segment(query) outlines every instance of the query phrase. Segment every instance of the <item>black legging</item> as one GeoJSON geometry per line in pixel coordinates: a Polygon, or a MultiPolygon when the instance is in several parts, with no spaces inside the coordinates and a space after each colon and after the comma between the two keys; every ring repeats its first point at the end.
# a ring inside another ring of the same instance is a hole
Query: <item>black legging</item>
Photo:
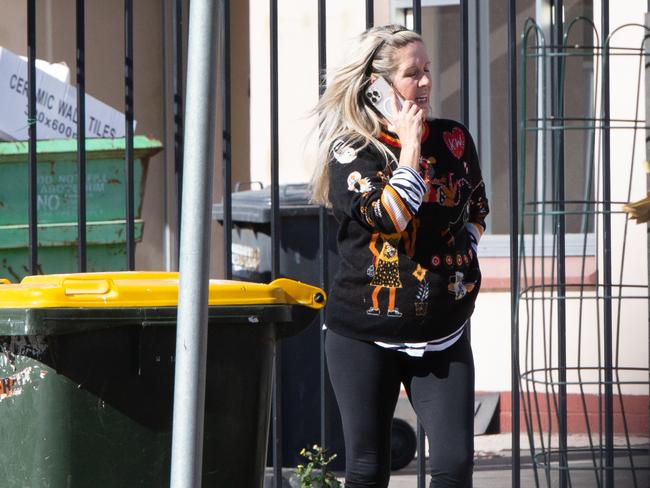
{"type": "Polygon", "coordinates": [[[392,419],[400,389],[400,383],[404,384],[411,403],[428,436],[431,479],[430,487],[468,488],[472,486],[473,450],[474,372],[472,350],[465,333],[451,348],[438,352],[426,352],[422,358],[408,356],[402,352],[385,349],[375,344],[345,337],[328,330],[325,343],[329,373],[342,417],[346,454],[346,488],[369,487],[387,487],[390,475],[390,436],[392,419]]]}

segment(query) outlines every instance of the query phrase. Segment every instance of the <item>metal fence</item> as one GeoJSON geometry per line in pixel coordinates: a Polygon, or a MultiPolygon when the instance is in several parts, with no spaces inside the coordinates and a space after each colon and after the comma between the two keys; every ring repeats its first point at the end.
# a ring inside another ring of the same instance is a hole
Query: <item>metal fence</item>
{"type": "MultiPolygon", "coordinates": [[[[510,172],[511,237],[510,241],[512,344],[512,487],[520,487],[520,388],[525,371],[521,371],[519,352],[520,342],[518,318],[522,299],[522,276],[519,271],[522,248],[518,239],[524,217],[516,209],[521,208],[518,147],[519,122],[517,92],[517,37],[524,27],[517,25],[517,1],[508,0],[508,71],[509,113],[508,121],[510,172]]],[[[232,174],[230,85],[230,1],[220,0],[219,5],[219,29],[221,109],[223,133],[222,176],[223,184],[224,272],[225,278],[232,278],[232,174]]],[[[133,270],[135,266],[133,157],[134,83],[134,67],[138,61],[133,54],[133,0],[124,0],[124,49],[125,177],[126,269],[133,270]]],[[[172,11],[172,74],[173,150],[177,188],[179,217],[183,176],[184,124],[184,72],[187,0],[164,0],[162,25],[168,24],[167,12],[172,11]]],[[[269,0],[270,18],[269,37],[271,114],[268,123],[271,130],[271,278],[280,277],[280,250],[281,228],[280,219],[278,69],[278,0],[269,0]]],[[[36,0],[28,0],[27,6],[29,152],[28,177],[29,221],[29,272],[38,274],[37,142],[36,23],[36,0]]],[[[78,113],[77,121],[78,215],[78,272],[86,271],[86,230],[85,145],[85,0],[76,0],[76,74],[78,113]]],[[[605,443],[601,450],[605,463],[598,468],[603,472],[602,486],[613,487],[613,392],[614,378],[611,305],[612,289],[611,262],[606,260],[602,285],[606,313],[603,321],[606,334],[603,370],[605,443]]],[[[460,0],[460,108],[462,122],[468,123],[472,109],[469,102],[469,53],[477,47],[470,44],[468,10],[474,0],[460,0]]],[[[276,375],[273,400],[272,431],[274,486],[282,487],[282,405],[280,393],[285,386],[280,375],[276,375]]],[[[326,0],[318,0],[318,75],[313,82],[322,91],[326,66],[326,0]]],[[[608,181],[611,162],[607,133],[609,124],[607,53],[605,52],[603,74],[603,159],[604,181],[608,181]]],[[[327,290],[330,277],[326,246],[329,232],[327,209],[321,207],[319,215],[321,269],[320,286],[327,290]]],[[[320,343],[321,445],[328,447],[326,420],[326,368],[321,330],[320,343]]],[[[418,427],[418,487],[425,487],[424,431],[418,427]]],[[[609,222],[609,196],[605,193],[603,200],[605,255],[611,260],[607,250],[611,248],[611,228],[609,222]]],[[[557,235],[559,295],[562,295],[563,238],[565,233],[560,217],[557,235]]],[[[552,0],[556,14],[553,44],[557,46],[562,44],[562,0],[552,0]]],[[[412,0],[414,31],[422,31],[422,1],[412,0]]],[[[609,35],[609,1],[602,3],[602,39],[609,35]]],[[[366,27],[374,25],[374,1],[366,0],[366,27]]],[[[562,130],[555,130],[552,140],[558,154],[562,154],[562,130]]],[[[561,215],[563,211],[562,176],[560,176],[556,204],[561,215]]],[[[281,365],[282,349],[278,344],[275,360],[276,372],[281,365]]],[[[559,388],[559,413],[563,410],[565,391],[559,388]]],[[[566,429],[560,430],[561,446],[566,446],[566,429]]],[[[566,486],[570,479],[563,473],[560,486],[566,486]]],[[[559,364],[559,374],[566,374],[566,364],[559,364]]],[[[560,100],[555,97],[554,108],[561,111],[560,100]]],[[[560,330],[561,340],[567,332],[560,330]]],[[[563,299],[557,305],[563,307],[563,299]]]]}
{"type": "MultiPolygon", "coordinates": [[[[626,255],[631,227],[622,206],[631,199],[631,182],[622,201],[613,199],[613,172],[626,172],[630,183],[634,175],[635,142],[643,140],[649,127],[639,115],[639,102],[646,89],[640,81],[647,62],[648,27],[637,23],[610,28],[609,1],[602,2],[600,27],[590,17],[564,18],[563,1],[554,1],[549,33],[533,19],[525,20],[518,63],[518,102],[518,138],[510,143],[518,145],[518,157],[512,159],[512,233],[513,243],[511,260],[513,291],[513,364],[513,402],[521,403],[535,486],[623,486],[638,487],[647,484],[647,447],[632,445],[625,395],[632,391],[646,391],[650,383],[647,365],[631,365],[622,350],[624,339],[638,333],[622,317],[627,306],[648,301],[647,284],[626,279],[626,255]],[[617,58],[636,59],[635,76],[629,80],[629,93],[636,103],[628,116],[611,115],[610,65],[617,58]],[[585,448],[569,445],[569,401],[572,394],[575,399],[573,418],[583,426],[588,444],[585,448]],[[616,163],[611,155],[611,132],[633,134],[628,164],[620,164],[628,157],[620,154],[616,163]],[[569,238],[581,248],[576,258],[579,271],[569,271],[569,238]],[[640,31],[640,45],[619,44],[621,32],[640,31]],[[579,182],[568,179],[569,165],[579,165],[583,179],[579,182]],[[582,90],[585,101],[579,108],[573,99],[577,90],[582,90]],[[579,147],[572,162],[568,160],[568,143],[579,147]],[[615,423],[620,424],[620,440],[615,443],[615,423]],[[568,76],[578,70],[586,74],[584,79],[568,76]],[[594,260],[595,272],[590,274],[588,260],[594,260]],[[584,350],[598,351],[594,358],[584,350]]],[[[520,433],[519,405],[513,405],[513,441],[520,433]]],[[[513,449],[513,470],[519,471],[522,449],[513,449]]]]}

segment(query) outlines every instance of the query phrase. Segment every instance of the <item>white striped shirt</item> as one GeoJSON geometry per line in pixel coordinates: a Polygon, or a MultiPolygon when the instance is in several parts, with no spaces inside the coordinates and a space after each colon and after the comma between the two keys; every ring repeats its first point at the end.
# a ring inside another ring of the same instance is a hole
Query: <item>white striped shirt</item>
{"type": "Polygon", "coordinates": [[[450,347],[459,340],[463,333],[467,322],[464,322],[457,330],[445,337],[427,342],[409,343],[388,343],[380,341],[375,341],[375,344],[381,347],[402,352],[415,357],[422,357],[425,352],[432,352],[445,350],[450,347]]]}
{"type": "Polygon", "coordinates": [[[417,171],[409,167],[403,166],[399,166],[394,172],[388,183],[399,195],[413,215],[417,212],[422,202],[423,197],[426,192],[427,188],[424,181],[417,171]]]}

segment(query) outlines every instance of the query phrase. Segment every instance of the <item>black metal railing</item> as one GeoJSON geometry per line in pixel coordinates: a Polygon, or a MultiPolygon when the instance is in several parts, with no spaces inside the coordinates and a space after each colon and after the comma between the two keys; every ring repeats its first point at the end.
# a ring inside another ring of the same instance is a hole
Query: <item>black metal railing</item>
{"type": "Polygon", "coordinates": [[[77,220],[78,228],[77,246],[78,262],[78,272],[85,272],[87,268],[87,256],[86,249],[87,245],[86,230],[86,165],[85,92],[85,0],[76,0],[76,71],[77,93],[77,158],[78,178],[77,182],[78,202],[77,210],[78,214],[77,220]]]}
{"type": "Polygon", "coordinates": [[[133,22],[133,0],[124,0],[124,40],[125,62],[124,68],[125,116],[125,187],[126,209],[126,242],[127,270],[135,270],[135,233],[134,221],[135,217],[134,202],[134,87],[133,22]]]}
{"type": "MultiPolygon", "coordinates": [[[[184,127],[184,85],[183,81],[184,75],[184,40],[186,36],[184,30],[183,13],[188,2],[184,0],[174,0],[172,12],[173,62],[173,110],[174,132],[174,170],[176,178],[177,214],[176,230],[180,230],[183,178],[184,127]]],[[[176,231],[175,250],[180,250],[180,231],[176,231]]],[[[174,261],[178,264],[178,258],[174,261]]]]}
{"type": "Polygon", "coordinates": [[[37,224],[38,220],[37,209],[37,130],[36,91],[36,13],[35,0],[29,0],[27,6],[27,21],[28,79],[29,88],[28,99],[28,126],[29,142],[28,146],[29,156],[28,174],[29,244],[29,269],[32,274],[38,274],[38,237],[37,224]]]}
{"type": "MultiPolygon", "coordinates": [[[[38,250],[38,240],[37,139],[37,103],[36,50],[36,20],[37,12],[35,0],[29,0],[27,5],[28,121],[28,209],[29,213],[28,224],[28,270],[30,274],[40,274],[38,250]]],[[[85,0],[77,0],[75,4],[75,17],[76,21],[75,38],[77,97],[77,203],[77,271],[84,272],[87,268],[87,244],[86,229],[87,225],[86,204],[86,115],[85,16],[85,0]]],[[[125,193],[126,263],[124,267],[129,270],[135,269],[134,149],[134,110],[133,5],[132,0],[124,0],[124,40],[125,52],[124,57],[125,123],[125,193]]]]}
{"type": "Polygon", "coordinates": [[[515,319],[518,315],[518,292],[519,288],[518,261],[518,245],[517,230],[519,226],[518,212],[511,210],[518,208],[518,196],[517,191],[518,175],[517,159],[518,155],[517,137],[518,133],[517,112],[517,21],[516,0],[508,0],[507,28],[508,85],[508,147],[509,173],[510,231],[509,251],[510,255],[510,295],[511,335],[511,395],[512,429],[511,445],[513,453],[511,471],[511,482],[513,488],[518,488],[521,482],[520,441],[519,430],[520,420],[519,363],[518,359],[519,343],[519,332],[515,319]]]}
{"type": "MultiPolygon", "coordinates": [[[[279,139],[278,66],[278,0],[270,0],[270,100],[271,188],[271,273],[272,279],[278,278],[280,274],[280,240],[281,236],[280,215],[279,170],[279,139]]],[[[280,373],[282,365],[282,345],[280,341],[276,346],[276,352],[274,360],[275,373],[274,378],[272,416],[274,484],[278,488],[283,486],[282,468],[283,464],[283,419],[282,396],[283,381],[280,373]]]]}

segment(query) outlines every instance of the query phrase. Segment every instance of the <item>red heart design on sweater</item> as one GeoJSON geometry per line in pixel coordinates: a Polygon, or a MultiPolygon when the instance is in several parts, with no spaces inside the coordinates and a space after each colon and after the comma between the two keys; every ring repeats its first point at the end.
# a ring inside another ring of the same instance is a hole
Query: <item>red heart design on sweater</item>
{"type": "Polygon", "coordinates": [[[443,132],[443,138],[448,148],[453,155],[458,159],[460,159],[464,153],[465,143],[465,136],[463,131],[459,127],[455,127],[451,132],[447,131],[443,132]]]}

